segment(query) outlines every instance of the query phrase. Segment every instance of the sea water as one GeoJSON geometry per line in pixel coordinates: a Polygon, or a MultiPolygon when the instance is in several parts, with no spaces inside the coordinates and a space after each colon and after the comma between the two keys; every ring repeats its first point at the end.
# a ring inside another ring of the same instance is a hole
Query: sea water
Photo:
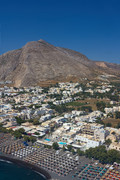
{"type": "Polygon", "coordinates": [[[15,164],[8,161],[5,161],[0,159],[0,180],[45,180],[45,178],[41,175],[35,172],[28,168],[22,167],[24,166],[19,166],[15,164]]]}

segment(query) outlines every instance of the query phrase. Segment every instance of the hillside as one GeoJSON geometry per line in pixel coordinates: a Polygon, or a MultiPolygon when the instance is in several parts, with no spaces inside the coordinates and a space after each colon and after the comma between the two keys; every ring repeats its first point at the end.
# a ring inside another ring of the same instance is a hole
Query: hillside
{"type": "Polygon", "coordinates": [[[120,65],[112,64],[113,63],[99,62],[90,60],[84,55],[78,52],[71,50],[54,46],[48,43],[43,40],[38,40],[40,41],[35,41],[27,43],[25,46],[20,49],[8,52],[0,56],[0,81],[4,81],[9,80],[13,81],[14,85],[18,87],[21,86],[30,86],[37,85],[43,82],[48,81],[65,81],[74,79],[79,80],[80,78],[84,78],[93,79],[100,75],[105,74],[107,74],[106,73],[111,75],[120,76],[120,65]]]}

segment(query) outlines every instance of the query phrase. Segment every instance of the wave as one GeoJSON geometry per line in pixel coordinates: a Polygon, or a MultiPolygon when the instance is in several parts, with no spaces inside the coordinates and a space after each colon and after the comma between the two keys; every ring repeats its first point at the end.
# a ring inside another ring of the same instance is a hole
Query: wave
{"type": "Polygon", "coordinates": [[[35,172],[41,176],[46,179],[46,177],[42,174],[39,172],[34,170],[34,172],[35,172]]]}
{"type": "Polygon", "coordinates": [[[10,164],[14,164],[13,163],[7,160],[0,159],[1,162],[5,162],[10,164]]]}

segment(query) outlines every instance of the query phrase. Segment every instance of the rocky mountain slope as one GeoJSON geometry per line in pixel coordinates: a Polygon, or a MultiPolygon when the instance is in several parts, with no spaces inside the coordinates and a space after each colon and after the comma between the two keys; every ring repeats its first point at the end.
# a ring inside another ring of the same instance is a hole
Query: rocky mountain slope
{"type": "Polygon", "coordinates": [[[64,48],[56,47],[48,43],[43,40],[38,40],[40,41],[31,42],[27,43],[23,48],[16,50],[8,52],[0,56],[0,81],[4,81],[9,80],[13,81],[14,85],[18,87],[21,86],[31,86],[40,84],[40,82],[51,80],[58,81],[65,81],[74,79],[74,78],[79,80],[81,78],[89,78],[91,79],[97,77],[98,75],[105,74],[105,73],[113,75],[120,76],[120,65],[113,64],[111,63],[101,62],[97,62],[89,60],[87,57],[80,53],[72,50],[66,49],[64,48]]]}

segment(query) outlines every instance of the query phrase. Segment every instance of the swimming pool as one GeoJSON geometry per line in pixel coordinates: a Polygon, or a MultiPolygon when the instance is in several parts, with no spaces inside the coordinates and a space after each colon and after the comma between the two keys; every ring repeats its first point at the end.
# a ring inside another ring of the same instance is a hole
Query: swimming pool
{"type": "Polygon", "coordinates": [[[44,139],[47,141],[52,141],[49,139],[44,139]]]}
{"type": "Polygon", "coordinates": [[[58,144],[62,145],[66,145],[66,143],[64,142],[58,142],[58,144]]]}

